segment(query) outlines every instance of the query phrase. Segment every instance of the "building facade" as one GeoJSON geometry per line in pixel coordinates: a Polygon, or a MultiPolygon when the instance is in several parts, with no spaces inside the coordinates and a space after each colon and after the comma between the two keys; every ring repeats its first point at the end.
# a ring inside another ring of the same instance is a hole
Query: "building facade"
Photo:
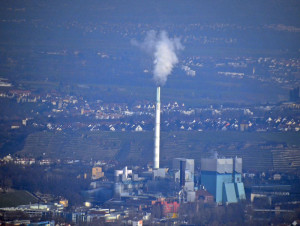
{"type": "Polygon", "coordinates": [[[220,204],[235,203],[241,200],[245,199],[245,195],[244,186],[241,175],[242,173],[242,158],[202,158],[201,161],[201,183],[205,188],[209,192],[215,197],[215,201],[220,204]]]}

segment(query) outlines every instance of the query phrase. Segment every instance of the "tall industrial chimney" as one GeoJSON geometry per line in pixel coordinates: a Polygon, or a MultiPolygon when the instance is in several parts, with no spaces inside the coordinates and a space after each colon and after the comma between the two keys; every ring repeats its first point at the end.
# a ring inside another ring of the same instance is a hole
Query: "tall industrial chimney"
{"type": "Polygon", "coordinates": [[[156,108],[155,125],[155,129],[154,146],[154,169],[158,169],[159,168],[159,164],[160,146],[160,88],[158,85],[157,89],[157,93],[156,108]]]}

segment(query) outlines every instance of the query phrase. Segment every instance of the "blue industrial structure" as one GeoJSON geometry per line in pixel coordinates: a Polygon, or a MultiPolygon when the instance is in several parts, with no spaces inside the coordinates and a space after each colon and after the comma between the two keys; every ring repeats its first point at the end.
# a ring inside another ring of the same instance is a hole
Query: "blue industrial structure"
{"type": "Polygon", "coordinates": [[[215,201],[220,204],[223,203],[235,203],[240,200],[245,199],[245,195],[244,186],[241,179],[242,167],[242,158],[213,158],[209,159],[204,157],[201,161],[201,183],[205,188],[209,192],[215,197],[215,201]]]}

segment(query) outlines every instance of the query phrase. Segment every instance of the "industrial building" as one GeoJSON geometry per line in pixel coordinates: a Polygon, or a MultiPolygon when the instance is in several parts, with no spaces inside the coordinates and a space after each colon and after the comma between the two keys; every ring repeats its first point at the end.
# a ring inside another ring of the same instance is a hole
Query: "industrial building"
{"type": "Polygon", "coordinates": [[[179,203],[194,202],[200,198],[207,202],[211,202],[213,196],[216,203],[220,204],[235,203],[245,198],[245,194],[244,187],[241,176],[242,170],[242,158],[209,158],[201,160],[201,182],[208,193],[195,192],[199,190],[195,186],[195,166],[194,159],[178,158],[173,159],[172,169],[160,167],[160,88],[158,85],[156,96],[155,132],[154,139],[153,168],[141,173],[142,177],[125,167],[121,170],[115,170],[114,197],[118,199],[133,198],[137,199],[149,197],[156,198],[163,197],[176,199],[179,203]]]}
{"type": "Polygon", "coordinates": [[[160,207],[162,210],[162,216],[165,217],[172,218],[176,218],[178,215],[180,205],[177,201],[171,200],[166,200],[163,198],[160,199],[155,201],[152,201],[152,205],[156,206],[160,206],[160,207]]]}
{"type": "Polygon", "coordinates": [[[235,203],[246,198],[245,195],[244,185],[242,181],[241,175],[242,171],[242,158],[234,158],[201,158],[201,183],[207,191],[211,193],[215,198],[215,203],[222,204],[235,203]]]}
{"type": "Polygon", "coordinates": [[[176,158],[174,159],[173,160],[173,171],[175,172],[174,176],[175,182],[179,183],[181,188],[181,190],[179,193],[179,201],[182,202],[193,202],[195,201],[195,197],[194,178],[194,159],[176,158]]]}
{"type": "Polygon", "coordinates": [[[104,177],[104,172],[102,172],[102,168],[100,167],[93,167],[92,170],[92,180],[96,180],[101,178],[104,177]]]}

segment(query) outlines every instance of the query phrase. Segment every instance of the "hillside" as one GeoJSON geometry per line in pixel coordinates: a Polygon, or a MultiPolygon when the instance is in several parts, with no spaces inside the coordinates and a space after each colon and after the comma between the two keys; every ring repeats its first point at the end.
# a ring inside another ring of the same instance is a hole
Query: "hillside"
{"type": "Polygon", "coordinates": [[[4,193],[0,193],[0,208],[7,207],[15,207],[19,205],[26,205],[32,203],[37,203],[38,201],[38,199],[27,191],[20,190],[18,191],[12,191],[4,193]]]}
{"type": "MultiPolygon", "coordinates": [[[[296,169],[300,169],[300,133],[251,133],[229,132],[172,132],[161,134],[161,161],[163,165],[167,165],[173,158],[178,157],[194,158],[198,164],[201,158],[212,156],[217,152],[219,156],[230,157],[241,156],[244,160],[244,170],[250,170],[259,171],[268,170],[287,171],[296,169]]],[[[122,162],[137,162],[145,164],[152,161],[153,139],[153,132],[87,132],[89,133],[38,132],[28,136],[25,142],[23,150],[16,153],[19,155],[36,157],[34,158],[76,159],[90,161],[91,159],[96,160],[105,160],[116,159],[122,162]]]]}

